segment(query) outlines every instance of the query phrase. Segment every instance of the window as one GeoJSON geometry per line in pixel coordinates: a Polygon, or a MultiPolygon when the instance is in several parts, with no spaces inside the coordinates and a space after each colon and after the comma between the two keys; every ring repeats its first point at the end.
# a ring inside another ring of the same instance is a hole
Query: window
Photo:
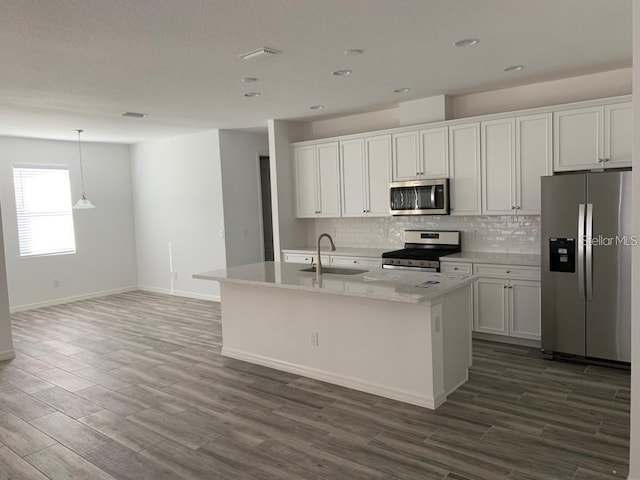
{"type": "Polygon", "coordinates": [[[48,255],[52,254],[75,253],[75,239],[71,203],[69,172],[68,168],[44,167],[13,167],[19,240],[20,256],[48,255]]]}

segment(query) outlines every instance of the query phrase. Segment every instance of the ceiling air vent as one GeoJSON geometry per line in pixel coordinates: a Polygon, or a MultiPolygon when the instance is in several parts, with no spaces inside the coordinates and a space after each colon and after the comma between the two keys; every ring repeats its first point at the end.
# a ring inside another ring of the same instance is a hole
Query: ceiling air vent
{"type": "Polygon", "coordinates": [[[120,115],[124,117],[139,118],[143,118],[147,116],[148,115],[144,113],[132,112],[125,112],[120,115]]]}
{"type": "Polygon", "coordinates": [[[266,47],[262,47],[247,53],[240,55],[239,57],[247,61],[255,62],[264,60],[275,56],[282,52],[271,48],[266,47]]]}

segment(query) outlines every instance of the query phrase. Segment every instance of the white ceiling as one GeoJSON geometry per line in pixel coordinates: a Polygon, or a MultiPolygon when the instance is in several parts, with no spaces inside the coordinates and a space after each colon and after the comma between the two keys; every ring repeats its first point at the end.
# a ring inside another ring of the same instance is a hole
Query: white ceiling
{"type": "Polygon", "coordinates": [[[391,107],[399,102],[441,94],[463,94],[631,66],[632,56],[631,0],[1,0],[0,5],[0,134],[74,140],[77,127],[86,130],[82,140],[128,143],[216,128],[264,128],[267,119],[313,119],[391,107]],[[262,45],[283,51],[278,57],[254,64],[237,57],[262,45]],[[479,44],[470,48],[454,48],[453,41],[469,37],[481,39],[479,44]],[[144,112],[150,116],[138,120],[119,116],[126,111],[144,112]],[[350,68],[354,74],[340,78],[331,75],[332,70],[350,68]],[[524,71],[504,73],[503,66],[523,63],[524,71]],[[344,56],[345,49],[364,49],[361,56],[344,56]],[[246,98],[242,95],[250,90],[262,93],[259,98],[246,98]],[[260,79],[248,85],[239,80],[246,75],[260,79]],[[402,86],[412,90],[401,95],[391,92],[402,86]],[[318,113],[308,108],[317,103],[326,107],[318,113]]]}

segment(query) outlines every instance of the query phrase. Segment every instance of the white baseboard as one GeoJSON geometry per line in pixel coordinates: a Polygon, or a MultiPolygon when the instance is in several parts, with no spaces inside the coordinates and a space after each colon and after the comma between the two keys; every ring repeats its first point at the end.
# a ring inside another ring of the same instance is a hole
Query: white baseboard
{"type": "Polygon", "coordinates": [[[192,292],[176,290],[172,291],[169,289],[155,287],[145,286],[138,286],[137,290],[147,291],[147,292],[164,294],[196,299],[216,302],[220,302],[221,300],[219,295],[211,295],[192,292]]]}
{"type": "Polygon", "coordinates": [[[223,347],[221,355],[253,363],[326,382],[407,403],[431,409],[435,409],[446,400],[446,395],[441,395],[437,399],[405,390],[391,388],[371,382],[318,369],[303,366],[271,358],[223,347]]]}
{"type": "Polygon", "coordinates": [[[138,290],[137,285],[128,287],[89,293],[70,297],[66,297],[16,306],[10,308],[10,312],[12,313],[40,308],[57,305],[83,300],[102,297],[122,293],[138,290]]]}
{"type": "Polygon", "coordinates": [[[3,361],[13,359],[15,356],[15,351],[13,350],[9,350],[1,352],[0,353],[0,361],[3,361]]]}
{"type": "Polygon", "coordinates": [[[497,342],[524,346],[536,348],[541,348],[541,340],[526,339],[501,335],[490,334],[482,332],[472,332],[472,338],[476,339],[493,341],[497,342]]]}

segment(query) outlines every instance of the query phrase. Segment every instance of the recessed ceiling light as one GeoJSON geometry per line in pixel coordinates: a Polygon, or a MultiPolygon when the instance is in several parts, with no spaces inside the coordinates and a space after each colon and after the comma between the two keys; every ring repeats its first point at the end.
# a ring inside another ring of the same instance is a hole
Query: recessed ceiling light
{"type": "Polygon", "coordinates": [[[406,93],[410,91],[410,89],[408,88],[401,88],[393,90],[394,93],[406,93]]]}
{"type": "Polygon", "coordinates": [[[332,74],[335,76],[347,76],[353,73],[352,72],[352,71],[348,69],[343,69],[332,72],[332,74]]]}
{"type": "Polygon", "coordinates": [[[466,47],[473,46],[479,43],[479,40],[474,38],[468,38],[466,39],[458,40],[453,44],[457,47],[466,47]]]}
{"type": "Polygon", "coordinates": [[[503,70],[504,71],[506,72],[519,71],[524,69],[524,66],[520,65],[512,65],[510,66],[504,67],[503,70]]]}
{"type": "Polygon", "coordinates": [[[252,97],[259,97],[260,95],[260,93],[258,92],[248,92],[243,95],[246,97],[254,98],[252,97]]]}
{"type": "Polygon", "coordinates": [[[344,51],[344,55],[355,56],[359,55],[363,53],[363,50],[359,49],[349,49],[344,51]]]}
{"type": "Polygon", "coordinates": [[[258,79],[254,77],[245,77],[241,79],[242,82],[247,83],[252,83],[258,81],[258,79]]]}
{"type": "Polygon", "coordinates": [[[148,115],[144,113],[132,112],[125,112],[120,115],[124,117],[139,118],[143,118],[147,116],[148,115]]]}
{"type": "Polygon", "coordinates": [[[322,105],[315,105],[308,107],[313,110],[319,110],[324,109],[324,106],[322,105]]]}

